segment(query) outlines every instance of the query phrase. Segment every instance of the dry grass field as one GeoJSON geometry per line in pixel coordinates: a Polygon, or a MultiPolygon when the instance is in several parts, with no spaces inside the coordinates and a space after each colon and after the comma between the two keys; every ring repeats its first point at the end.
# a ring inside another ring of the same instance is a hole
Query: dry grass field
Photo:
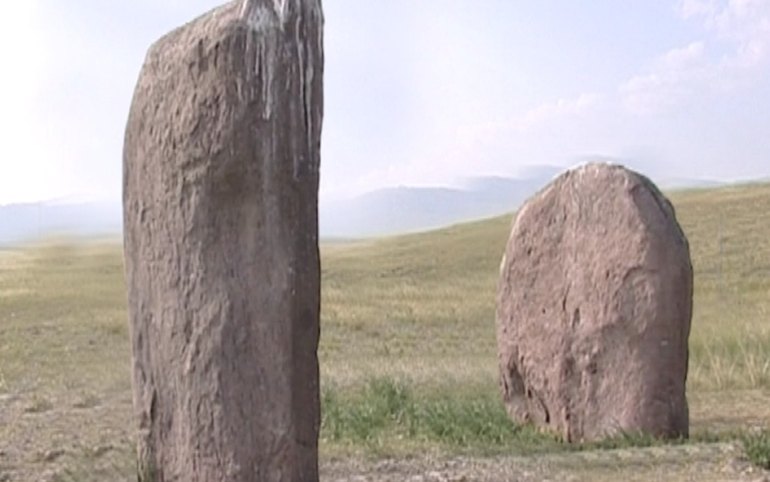
{"type": "MultiPolygon", "coordinates": [[[[321,437],[322,471],[326,480],[703,480],[762,480],[763,472],[748,462],[746,447],[756,460],[770,452],[768,438],[759,435],[770,419],[770,184],[670,193],[689,241],[695,270],[695,302],[688,387],[691,410],[692,441],[665,445],[641,438],[613,441],[595,446],[569,447],[526,427],[516,427],[507,421],[497,395],[494,316],[494,305],[498,268],[511,221],[510,215],[427,233],[322,246],[323,278],[322,336],[320,350],[324,414],[321,437]]],[[[130,361],[120,243],[116,240],[51,242],[0,251],[0,481],[133,480],[130,361]]]]}

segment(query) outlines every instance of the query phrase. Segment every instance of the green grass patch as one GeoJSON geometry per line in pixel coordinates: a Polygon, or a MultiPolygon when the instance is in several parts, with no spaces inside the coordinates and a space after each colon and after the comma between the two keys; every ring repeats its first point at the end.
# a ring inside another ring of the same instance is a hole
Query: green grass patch
{"type": "Polygon", "coordinates": [[[742,440],[744,450],[748,458],[753,464],[766,470],[770,470],[770,431],[764,430],[760,432],[743,435],[742,440]]]}
{"type": "Polygon", "coordinates": [[[369,379],[363,386],[345,389],[327,385],[322,392],[321,443],[362,446],[371,451],[387,452],[404,443],[428,446],[439,446],[453,451],[523,453],[556,448],[558,442],[554,436],[543,434],[528,426],[519,426],[510,421],[496,392],[456,393],[435,390],[420,391],[407,382],[384,378],[369,379]]]}
{"type": "MultiPolygon", "coordinates": [[[[688,438],[661,439],[644,433],[623,433],[597,442],[567,443],[556,435],[539,431],[530,425],[517,425],[508,418],[496,390],[488,389],[456,392],[432,387],[426,391],[408,381],[381,377],[370,379],[358,386],[343,388],[326,385],[322,391],[322,414],[320,439],[322,448],[347,454],[351,452],[377,456],[394,456],[425,449],[447,453],[477,455],[528,455],[540,453],[574,452],[667,446],[687,444],[707,444],[743,440],[747,452],[769,454],[770,439],[766,433],[750,438],[740,426],[728,431],[697,430],[688,438]]],[[[757,455],[750,455],[754,461],[757,455]]]]}

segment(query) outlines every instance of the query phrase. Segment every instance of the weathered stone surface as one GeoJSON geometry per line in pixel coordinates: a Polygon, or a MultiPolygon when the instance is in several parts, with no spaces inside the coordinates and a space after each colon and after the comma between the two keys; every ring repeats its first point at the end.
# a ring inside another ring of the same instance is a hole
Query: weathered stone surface
{"type": "Polygon", "coordinates": [[[617,165],[590,164],[565,173],[526,203],[516,218],[501,267],[497,304],[497,331],[501,389],[506,407],[512,419],[555,431],[570,441],[594,440],[621,433],[641,432],[663,437],[687,436],[689,423],[685,387],[688,364],[688,343],[692,306],[693,276],[687,240],[676,220],[672,205],[647,178],[617,165]]]}
{"type": "Polygon", "coordinates": [[[140,481],[305,481],[317,479],[317,447],[319,408],[317,347],[319,332],[320,280],[317,215],[318,170],[322,113],[322,16],[320,0],[259,0],[229,3],[168,34],[151,47],[139,78],[127,125],[124,152],[124,241],[133,359],[134,402],[139,422],[138,448],[140,481]]]}

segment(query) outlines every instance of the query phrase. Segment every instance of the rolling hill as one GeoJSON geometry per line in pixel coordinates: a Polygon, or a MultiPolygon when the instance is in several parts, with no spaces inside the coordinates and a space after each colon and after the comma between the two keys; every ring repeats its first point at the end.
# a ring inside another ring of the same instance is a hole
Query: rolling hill
{"type": "Polygon", "coordinates": [[[36,239],[53,235],[64,235],[89,236],[120,233],[122,226],[122,215],[120,203],[66,203],[42,202],[40,203],[16,204],[0,206],[0,246],[17,244],[36,239]]]}
{"type": "MultiPolygon", "coordinates": [[[[321,238],[362,238],[425,231],[467,221],[495,216],[517,209],[525,200],[550,181],[562,169],[554,166],[540,165],[524,168],[518,177],[473,177],[459,180],[456,187],[398,187],[376,190],[348,200],[329,201],[322,198],[319,208],[321,238]]],[[[122,215],[120,202],[79,203],[45,202],[29,204],[16,204],[0,206],[0,246],[17,244],[24,241],[59,234],[85,236],[119,234],[122,228],[122,215]]],[[[718,183],[695,179],[679,178],[659,181],[660,187],[715,187],[718,183]]]]}

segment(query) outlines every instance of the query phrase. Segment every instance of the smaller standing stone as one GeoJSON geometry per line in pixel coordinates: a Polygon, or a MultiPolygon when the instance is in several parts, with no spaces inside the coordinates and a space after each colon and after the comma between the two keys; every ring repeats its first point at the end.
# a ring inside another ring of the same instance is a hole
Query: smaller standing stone
{"type": "Polygon", "coordinates": [[[688,363],[688,342],[692,309],[693,275],[687,239],[676,220],[673,207],[648,178],[617,165],[589,164],[561,175],[522,207],[516,218],[501,267],[497,299],[497,332],[501,391],[509,415],[517,422],[528,422],[561,434],[566,441],[589,441],[626,433],[644,433],[662,437],[688,436],[689,417],[685,391],[688,363]]]}

